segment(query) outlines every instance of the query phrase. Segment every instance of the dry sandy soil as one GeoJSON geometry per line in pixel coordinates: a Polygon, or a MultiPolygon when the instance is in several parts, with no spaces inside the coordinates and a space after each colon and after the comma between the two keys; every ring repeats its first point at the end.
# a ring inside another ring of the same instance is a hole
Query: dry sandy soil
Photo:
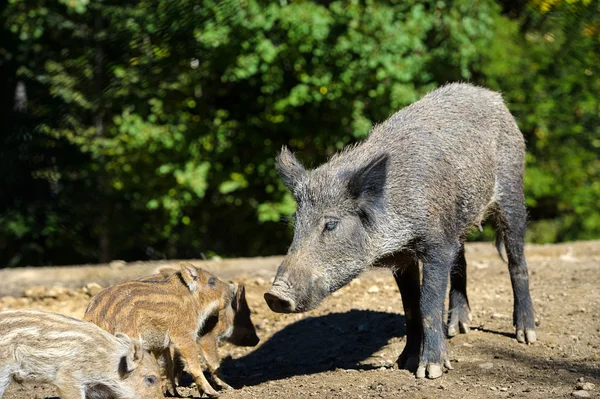
{"type": "MultiPolygon", "coordinates": [[[[512,295],[507,267],[496,254],[491,244],[481,243],[467,245],[469,295],[473,316],[471,333],[448,340],[453,369],[437,380],[417,380],[410,372],[395,370],[392,366],[403,347],[405,330],[401,299],[391,273],[386,270],[372,270],[325,300],[319,308],[305,314],[285,315],[271,313],[262,298],[281,258],[277,257],[204,262],[193,262],[225,278],[246,283],[248,300],[261,342],[256,348],[239,348],[226,343],[220,348],[225,379],[238,389],[221,393],[222,398],[473,398],[529,398],[600,397],[600,241],[544,246],[529,245],[526,250],[530,267],[532,294],[539,319],[538,342],[532,345],[517,344],[511,323],[512,295]]],[[[0,304],[0,308],[35,308],[56,311],[81,318],[90,297],[86,284],[94,282],[103,286],[153,273],[156,268],[171,262],[133,263],[114,262],[110,265],[0,270],[0,304]]],[[[12,383],[5,394],[4,399],[46,398],[57,395],[52,387],[45,385],[20,385],[12,383]]],[[[179,387],[181,395],[198,396],[193,388],[179,387]]]]}

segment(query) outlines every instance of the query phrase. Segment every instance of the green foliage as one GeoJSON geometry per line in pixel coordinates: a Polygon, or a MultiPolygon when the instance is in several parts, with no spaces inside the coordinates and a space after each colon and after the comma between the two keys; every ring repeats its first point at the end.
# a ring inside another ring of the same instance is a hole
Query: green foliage
{"type": "MultiPolygon", "coordinates": [[[[14,112],[5,147],[20,151],[20,181],[4,178],[1,189],[15,194],[0,211],[0,243],[0,261],[7,265],[95,261],[97,257],[130,259],[211,255],[260,255],[284,252],[292,232],[283,221],[295,211],[295,205],[274,171],[274,156],[283,144],[295,148],[306,165],[315,166],[346,145],[366,136],[371,126],[446,81],[471,80],[502,91],[528,139],[529,152],[526,191],[533,223],[529,238],[539,242],[600,237],[599,186],[598,62],[599,26],[597,4],[592,1],[533,1],[509,19],[494,0],[325,1],[208,0],[200,3],[187,0],[141,0],[122,2],[75,0],[48,1],[14,0],[4,6],[0,55],[0,66],[13,83],[2,99],[10,110],[16,81],[26,82],[28,98],[27,114],[14,112]]],[[[12,156],[0,159],[2,166],[16,165],[12,156]]]]}

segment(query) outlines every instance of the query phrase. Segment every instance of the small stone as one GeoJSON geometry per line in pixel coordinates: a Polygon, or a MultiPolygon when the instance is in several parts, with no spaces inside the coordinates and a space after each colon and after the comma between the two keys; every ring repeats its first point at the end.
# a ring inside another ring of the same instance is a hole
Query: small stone
{"type": "Polygon", "coordinates": [[[117,270],[123,269],[126,265],[126,262],[122,260],[114,260],[109,263],[109,267],[112,269],[117,270]]]}
{"type": "Polygon", "coordinates": [[[590,393],[584,390],[578,390],[571,393],[571,396],[581,398],[589,398],[591,397],[590,393]]]}
{"type": "Polygon", "coordinates": [[[462,344],[464,347],[473,347],[473,345],[467,342],[466,342],[462,344]]]}
{"type": "Polygon", "coordinates": [[[101,290],[102,292],[103,287],[96,283],[89,283],[85,286],[85,290],[88,295],[92,297],[99,293],[101,290]]]}
{"type": "Polygon", "coordinates": [[[376,293],[380,292],[380,289],[375,285],[374,285],[370,287],[367,292],[370,294],[375,293],[376,293]]]}
{"type": "Polygon", "coordinates": [[[509,317],[503,314],[497,313],[493,313],[491,316],[492,319],[506,319],[509,317]]]}
{"type": "Polygon", "coordinates": [[[258,277],[254,279],[254,283],[259,286],[265,285],[265,283],[266,283],[264,279],[260,277],[258,277]]]}
{"type": "Polygon", "coordinates": [[[491,389],[489,390],[496,391],[497,389],[497,388],[493,386],[488,387],[491,389]]]}
{"type": "Polygon", "coordinates": [[[13,305],[17,302],[17,298],[10,296],[5,296],[1,298],[0,299],[0,303],[5,306],[7,306],[9,307],[13,305]]]}
{"type": "Polygon", "coordinates": [[[483,363],[479,364],[479,368],[484,369],[492,369],[494,366],[494,364],[490,362],[485,362],[487,363],[483,363]]]}
{"type": "Polygon", "coordinates": [[[60,298],[64,298],[68,296],[68,292],[69,290],[63,287],[49,287],[51,288],[47,289],[45,297],[50,298],[55,298],[53,299],[60,298]]]}
{"type": "Polygon", "coordinates": [[[34,286],[24,291],[23,296],[23,297],[33,299],[41,299],[45,297],[46,295],[46,288],[42,286],[34,286]]]}
{"type": "Polygon", "coordinates": [[[508,388],[506,387],[501,387],[498,389],[502,392],[507,392],[508,390],[508,388]]]}
{"type": "Polygon", "coordinates": [[[576,389],[578,390],[593,391],[595,387],[595,384],[588,382],[578,381],[576,385],[576,389]]]}

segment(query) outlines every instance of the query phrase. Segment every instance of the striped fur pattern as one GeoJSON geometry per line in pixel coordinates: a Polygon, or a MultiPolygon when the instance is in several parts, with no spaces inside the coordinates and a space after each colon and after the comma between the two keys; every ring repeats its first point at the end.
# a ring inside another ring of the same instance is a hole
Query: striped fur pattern
{"type": "MultiPolygon", "coordinates": [[[[229,283],[233,290],[229,305],[222,309],[215,315],[208,318],[197,338],[197,342],[200,346],[201,356],[208,369],[215,384],[222,389],[232,389],[227,383],[222,380],[220,373],[220,361],[218,353],[218,344],[222,339],[238,346],[256,346],[260,340],[256,333],[256,329],[251,319],[251,312],[245,296],[245,286],[241,284],[229,283]]],[[[160,268],[157,274],[140,279],[142,281],[161,281],[178,272],[174,268],[160,268]]],[[[175,360],[175,369],[172,375],[179,376],[183,370],[179,361],[178,353],[171,353],[175,360]]]]}
{"type": "Polygon", "coordinates": [[[185,362],[190,373],[194,378],[201,393],[206,393],[210,396],[216,396],[217,392],[211,387],[203,374],[199,359],[201,354],[199,346],[196,342],[197,333],[202,329],[207,318],[230,306],[232,295],[232,287],[218,279],[213,275],[188,263],[183,262],[180,270],[163,278],[144,280],[127,281],[105,289],[94,297],[86,310],[84,320],[93,322],[109,332],[122,331],[132,336],[140,336],[145,349],[149,350],[159,359],[163,360],[168,382],[164,389],[176,395],[173,372],[173,361],[170,350],[171,346],[178,351],[185,362]]]}
{"type": "Polygon", "coordinates": [[[144,356],[144,351],[140,343],[121,333],[112,335],[93,324],[55,313],[33,310],[10,310],[0,312],[0,399],[12,379],[18,383],[27,382],[51,383],[56,386],[62,399],[88,399],[106,397],[122,399],[147,399],[164,398],[160,386],[158,364],[152,356],[144,356]]]}

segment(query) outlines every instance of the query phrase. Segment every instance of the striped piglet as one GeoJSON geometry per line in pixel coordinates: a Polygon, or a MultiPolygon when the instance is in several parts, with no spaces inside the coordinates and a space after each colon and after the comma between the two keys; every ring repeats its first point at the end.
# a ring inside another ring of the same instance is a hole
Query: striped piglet
{"type": "Polygon", "coordinates": [[[123,282],[103,290],[94,297],[86,310],[84,320],[93,322],[109,332],[122,331],[132,336],[140,336],[146,350],[151,351],[158,359],[162,359],[167,377],[166,391],[176,394],[173,359],[171,353],[172,346],[181,355],[200,392],[212,396],[218,395],[205,378],[200,362],[201,350],[196,341],[197,333],[202,330],[207,318],[216,315],[222,310],[230,306],[234,293],[235,287],[220,280],[213,275],[188,263],[181,263],[181,270],[164,278],[123,282]]]}
{"type": "Polygon", "coordinates": [[[61,399],[98,399],[103,398],[126,399],[149,399],[164,398],[159,381],[160,371],[156,360],[145,352],[139,342],[122,333],[112,335],[93,324],[55,313],[32,310],[8,310],[0,312],[0,399],[11,380],[19,383],[26,382],[51,383],[57,386],[61,399]]]}

